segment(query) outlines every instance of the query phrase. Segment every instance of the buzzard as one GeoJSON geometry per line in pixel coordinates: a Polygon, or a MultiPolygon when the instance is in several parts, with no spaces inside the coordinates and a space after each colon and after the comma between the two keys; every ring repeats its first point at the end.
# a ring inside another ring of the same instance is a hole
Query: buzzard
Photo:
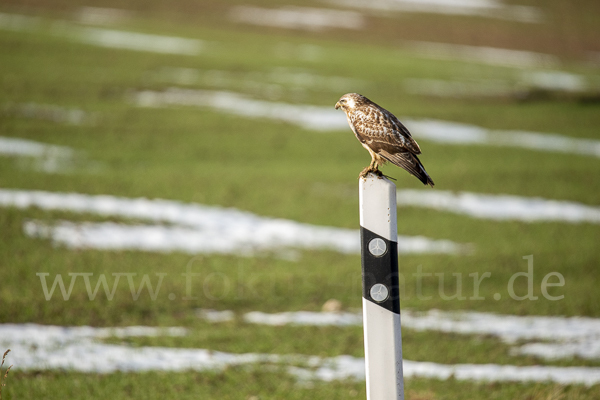
{"type": "Polygon", "coordinates": [[[434,183],[428,174],[417,156],[421,151],[419,146],[405,126],[391,113],[362,95],[355,93],[349,93],[342,96],[335,106],[336,110],[341,108],[346,114],[349,125],[357,138],[369,152],[372,158],[370,165],[363,170],[359,176],[365,178],[370,172],[383,176],[378,167],[388,161],[404,169],[416,177],[424,184],[433,187],[434,183]]]}

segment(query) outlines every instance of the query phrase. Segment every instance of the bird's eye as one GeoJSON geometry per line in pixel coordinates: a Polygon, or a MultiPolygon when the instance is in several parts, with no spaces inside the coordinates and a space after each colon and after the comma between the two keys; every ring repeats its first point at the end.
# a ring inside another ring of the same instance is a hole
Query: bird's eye
{"type": "Polygon", "coordinates": [[[341,99],[340,101],[341,103],[345,103],[347,101],[345,99],[341,99]]]}

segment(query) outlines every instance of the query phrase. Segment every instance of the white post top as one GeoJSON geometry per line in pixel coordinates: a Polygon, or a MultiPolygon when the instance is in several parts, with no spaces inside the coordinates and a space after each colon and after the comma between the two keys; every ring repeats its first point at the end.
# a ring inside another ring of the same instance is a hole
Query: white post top
{"type": "Polygon", "coordinates": [[[364,228],[391,241],[397,242],[397,218],[396,187],[394,183],[384,177],[378,177],[370,173],[366,178],[359,178],[360,221],[360,225],[364,228]]]}

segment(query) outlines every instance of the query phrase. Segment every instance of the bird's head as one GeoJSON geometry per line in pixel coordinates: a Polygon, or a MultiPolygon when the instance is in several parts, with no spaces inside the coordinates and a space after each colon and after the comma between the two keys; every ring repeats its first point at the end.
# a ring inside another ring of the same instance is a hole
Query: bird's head
{"type": "Polygon", "coordinates": [[[335,109],[341,109],[347,113],[355,109],[359,105],[368,101],[365,97],[359,94],[355,93],[350,93],[343,95],[335,105],[335,109]]]}

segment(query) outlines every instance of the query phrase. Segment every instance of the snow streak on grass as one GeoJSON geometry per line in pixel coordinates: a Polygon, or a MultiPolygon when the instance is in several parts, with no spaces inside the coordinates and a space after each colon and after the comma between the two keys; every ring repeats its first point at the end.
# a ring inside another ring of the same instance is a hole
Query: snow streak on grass
{"type": "Polygon", "coordinates": [[[75,154],[74,150],[68,147],[47,144],[25,139],[4,137],[0,137],[0,156],[18,157],[28,162],[27,166],[32,166],[34,169],[49,173],[54,173],[61,172],[67,169],[71,166],[75,154]]]}
{"type": "MultiPolygon", "coordinates": [[[[316,379],[326,381],[349,379],[363,380],[365,376],[364,359],[345,355],[328,358],[312,356],[247,353],[238,354],[198,349],[152,347],[134,347],[99,343],[94,339],[109,337],[113,335],[118,337],[170,335],[180,336],[186,332],[181,328],[161,328],[139,327],[112,328],[72,327],[45,326],[34,324],[0,324],[0,346],[12,348],[15,368],[22,370],[43,370],[64,369],[92,373],[107,373],[119,371],[136,372],[159,370],[165,371],[206,370],[220,370],[233,365],[264,363],[280,365],[300,379],[316,379]]],[[[600,368],[570,367],[458,364],[454,365],[404,360],[403,370],[406,378],[419,377],[445,380],[451,377],[458,380],[534,382],[547,381],[569,384],[581,384],[592,385],[600,383],[600,368]]]]}
{"type": "MultiPolygon", "coordinates": [[[[328,131],[349,129],[345,115],[331,107],[292,104],[253,99],[241,94],[232,92],[185,89],[172,87],[163,91],[146,90],[135,93],[132,98],[134,104],[140,107],[157,107],[190,106],[208,108],[227,113],[252,118],[264,118],[292,123],[306,129],[320,131],[328,131]]],[[[454,145],[479,145],[526,148],[532,150],[579,154],[600,157],[600,141],[593,139],[578,139],[557,134],[509,130],[493,130],[473,125],[439,120],[427,119],[417,120],[409,118],[400,118],[416,138],[454,145]]]]}
{"type": "MultiPolygon", "coordinates": [[[[360,253],[359,231],[352,229],[310,225],[289,220],[264,217],[235,209],[182,203],[168,200],[131,199],[105,195],[94,196],[82,194],[0,189],[0,205],[21,208],[37,207],[48,210],[56,210],[140,219],[161,224],[147,225],[131,225],[111,222],[101,223],[59,221],[54,223],[39,221],[29,221],[24,224],[24,231],[28,236],[48,238],[71,248],[130,249],[148,251],[181,251],[191,253],[214,253],[250,255],[265,251],[278,252],[291,249],[327,249],[349,254],[360,253]],[[164,226],[165,222],[176,226],[164,226]]],[[[398,236],[398,251],[402,253],[460,253],[468,250],[467,246],[444,240],[434,240],[419,236],[412,237],[398,236]]]]}
{"type": "Polygon", "coordinates": [[[268,26],[290,29],[301,29],[313,31],[319,31],[330,28],[361,29],[365,27],[365,21],[361,14],[353,11],[346,11],[329,9],[289,6],[282,7],[277,9],[270,9],[251,6],[236,6],[230,10],[230,18],[235,21],[257,25],[268,26]]]}
{"type": "Polygon", "coordinates": [[[540,198],[532,198],[510,195],[495,195],[464,192],[434,191],[404,189],[397,191],[397,202],[399,206],[406,206],[421,207],[467,215],[477,218],[499,220],[516,220],[528,222],[556,221],[574,223],[600,223],[600,207],[589,206],[576,202],[552,200],[540,198]]]}
{"type": "Polygon", "coordinates": [[[200,54],[203,48],[204,44],[201,40],[195,39],[177,37],[124,31],[101,28],[96,28],[86,27],[74,31],[77,40],[93,45],[112,48],[151,52],[169,54],[196,55],[200,54]]]}
{"type": "Polygon", "coordinates": [[[6,114],[26,118],[48,121],[73,125],[81,125],[95,121],[95,116],[88,113],[80,109],[74,108],[69,108],[51,104],[42,104],[31,102],[29,103],[7,104],[3,107],[6,114]]]}
{"type": "Polygon", "coordinates": [[[559,59],[552,55],[527,51],[480,46],[461,45],[442,43],[417,41],[407,43],[407,47],[422,56],[435,59],[461,60],[467,62],[473,62],[497,66],[523,68],[546,67],[554,67],[560,64],[559,59]]]}
{"type": "MultiPolygon", "coordinates": [[[[517,316],[478,312],[459,311],[455,312],[446,312],[438,310],[431,310],[427,312],[417,312],[403,309],[401,317],[403,327],[419,331],[436,331],[469,335],[489,335],[497,337],[507,343],[515,343],[519,341],[533,341],[513,348],[514,354],[525,354],[547,359],[555,359],[577,357],[589,359],[600,359],[600,319],[580,317],[517,316]]],[[[307,311],[272,313],[254,311],[244,314],[243,319],[249,323],[275,326],[292,325],[325,326],[345,326],[362,325],[362,314],[346,312],[313,312],[307,311]]],[[[221,322],[216,318],[212,319],[203,314],[199,314],[201,318],[214,322],[221,322]]]]}
{"type": "Polygon", "coordinates": [[[267,118],[292,123],[311,130],[326,131],[340,129],[348,124],[343,113],[336,113],[333,107],[329,108],[309,105],[299,105],[253,99],[238,93],[221,91],[211,91],[175,88],[170,88],[164,91],[153,91],[149,90],[137,92],[133,97],[133,101],[137,106],[144,107],[191,106],[209,108],[228,113],[253,118],[267,118]]]}
{"type": "Polygon", "coordinates": [[[539,9],[530,6],[510,5],[505,5],[502,1],[496,0],[372,0],[367,2],[359,0],[329,0],[329,2],[342,6],[349,7],[378,12],[401,12],[432,13],[450,15],[462,15],[504,19],[522,22],[531,23],[540,22],[542,19],[542,14],[539,9]]]}

